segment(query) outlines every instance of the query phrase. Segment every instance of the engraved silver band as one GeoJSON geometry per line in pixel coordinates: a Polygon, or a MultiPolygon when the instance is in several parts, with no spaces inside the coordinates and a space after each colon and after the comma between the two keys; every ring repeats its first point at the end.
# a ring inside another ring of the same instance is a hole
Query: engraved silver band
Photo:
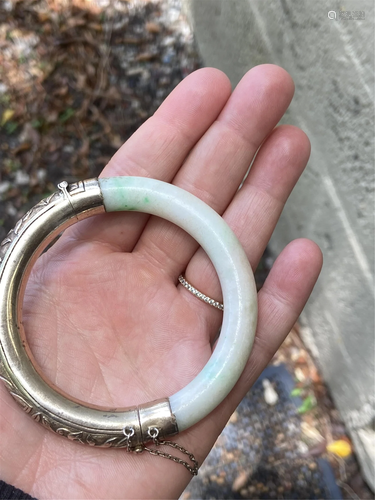
{"type": "Polygon", "coordinates": [[[160,439],[179,433],[176,420],[172,413],[168,399],[162,399],[136,407],[117,409],[101,407],[84,403],[65,394],[47,380],[42,373],[35,360],[28,345],[22,323],[22,306],[26,283],[33,265],[39,256],[50,242],[65,229],[79,220],[105,212],[101,191],[97,179],[91,179],[68,185],[65,181],[59,184],[59,190],[40,202],[25,214],[0,245],[0,377],[13,397],[34,420],[49,429],[72,440],[93,446],[110,447],[125,447],[129,450],[136,448],[153,439],[149,429],[157,429],[160,439]]]}
{"type": "Polygon", "coordinates": [[[179,281],[185,288],[199,299],[208,304],[218,309],[223,311],[225,306],[221,303],[207,296],[201,292],[188,282],[183,276],[184,275],[180,275],[178,279],[179,281]]]}

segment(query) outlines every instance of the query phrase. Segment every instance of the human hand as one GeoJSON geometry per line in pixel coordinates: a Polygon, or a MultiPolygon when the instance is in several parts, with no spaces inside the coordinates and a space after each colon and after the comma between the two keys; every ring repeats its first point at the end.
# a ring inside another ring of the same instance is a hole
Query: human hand
{"type": "MultiPolygon", "coordinates": [[[[42,370],[53,383],[75,398],[102,406],[125,407],[172,395],[194,378],[208,361],[223,313],[200,301],[176,282],[181,271],[196,288],[213,298],[221,300],[220,286],[212,265],[194,240],[179,228],[164,220],[139,213],[128,212],[107,214],[83,221],[68,229],[56,244],[38,260],[28,283],[24,302],[23,321],[31,349],[42,370]]],[[[238,236],[255,270],[287,198],[307,163],[310,148],[308,139],[302,131],[292,126],[275,127],[288,106],[293,94],[293,84],[289,75],[278,66],[264,65],[249,70],[232,95],[228,78],[218,70],[204,69],[191,74],[170,95],[155,114],[119,150],[101,174],[105,177],[124,175],[146,176],[173,183],[196,195],[220,213],[238,236]],[[242,189],[237,190],[260,144],[260,149],[242,189]]],[[[123,449],[105,449],[86,447],[64,439],[35,424],[14,402],[2,385],[0,391],[0,467],[2,479],[39,498],[170,498],[179,496],[191,477],[185,468],[170,461],[144,454],[129,454],[123,449]]],[[[234,389],[218,408],[198,424],[177,436],[175,440],[194,454],[202,463],[231,414],[269,361],[297,319],[315,283],[321,267],[321,252],[310,240],[297,240],[288,245],[278,258],[258,296],[259,312],[257,335],[249,362],[234,389]]]]}

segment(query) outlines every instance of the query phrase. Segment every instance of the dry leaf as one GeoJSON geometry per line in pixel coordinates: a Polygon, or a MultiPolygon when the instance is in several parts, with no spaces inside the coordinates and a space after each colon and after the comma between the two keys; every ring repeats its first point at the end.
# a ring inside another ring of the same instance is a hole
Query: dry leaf
{"type": "Polygon", "coordinates": [[[294,372],[296,379],[300,382],[304,382],[306,379],[306,377],[304,373],[300,367],[297,367],[294,372]]]}
{"type": "Polygon", "coordinates": [[[89,28],[94,29],[96,31],[97,31],[101,32],[103,29],[102,25],[98,23],[91,23],[87,26],[89,26],[89,28]]]}
{"type": "Polygon", "coordinates": [[[110,136],[110,140],[111,146],[117,149],[119,149],[122,145],[124,141],[121,139],[120,135],[116,134],[111,134],[110,136]]]}
{"type": "Polygon", "coordinates": [[[31,147],[31,143],[29,142],[23,142],[25,143],[21,143],[20,145],[13,149],[13,154],[16,155],[24,152],[30,149],[31,147]]]}
{"type": "Polygon", "coordinates": [[[144,62],[149,61],[155,57],[155,54],[146,52],[139,54],[136,58],[137,61],[144,62]]]}
{"type": "Polygon", "coordinates": [[[229,422],[235,424],[233,423],[237,423],[238,419],[238,413],[239,412],[235,411],[234,412],[231,416],[229,420],[229,422]]]}
{"type": "Polygon", "coordinates": [[[304,421],[304,422],[301,423],[301,429],[303,433],[312,443],[313,444],[317,442],[323,442],[324,440],[323,436],[320,433],[320,432],[308,423],[304,421]]]}
{"type": "Polygon", "coordinates": [[[11,109],[5,109],[2,115],[1,125],[4,126],[13,116],[15,112],[11,109]]]}
{"type": "Polygon", "coordinates": [[[311,448],[310,447],[307,455],[310,456],[319,456],[323,454],[326,450],[326,442],[325,440],[317,444],[311,448]]]}
{"type": "Polygon", "coordinates": [[[150,22],[146,23],[146,30],[150,33],[159,33],[161,28],[159,24],[153,22],[150,22]]]}
{"type": "Polygon", "coordinates": [[[47,12],[37,12],[38,20],[43,23],[48,20],[50,19],[50,14],[47,12]]]}
{"type": "Polygon", "coordinates": [[[327,446],[327,451],[331,452],[338,456],[342,458],[344,458],[348,456],[352,453],[352,449],[350,443],[345,440],[342,439],[334,441],[328,445],[327,446]]]}

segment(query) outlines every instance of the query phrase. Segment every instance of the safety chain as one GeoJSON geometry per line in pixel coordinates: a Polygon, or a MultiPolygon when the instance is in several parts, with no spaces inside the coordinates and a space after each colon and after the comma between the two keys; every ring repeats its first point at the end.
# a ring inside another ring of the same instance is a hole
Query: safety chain
{"type": "Polygon", "coordinates": [[[188,451],[180,445],[174,442],[166,440],[158,440],[159,433],[159,429],[155,427],[150,427],[148,430],[148,434],[156,446],[164,445],[169,446],[180,451],[182,453],[188,456],[193,465],[193,466],[178,457],[162,451],[142,445],[137,446],[134,448],[131,447],[131,438],[134,434],[134,428],[130,427],[127,427],[122,431],[127,439],[127,446],[126,448],[128,452],[143,453],[141,452],[146,451],[152,455],[168,459],[174,462],[182,465],[195,477],[198,473],[199,465],[193,454],[188,451]]]}

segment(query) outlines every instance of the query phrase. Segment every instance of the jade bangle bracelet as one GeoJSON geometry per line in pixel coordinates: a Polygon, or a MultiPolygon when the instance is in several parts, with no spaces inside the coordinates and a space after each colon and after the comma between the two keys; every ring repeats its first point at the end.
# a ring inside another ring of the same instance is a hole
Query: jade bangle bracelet
{"type": "Polygon", "coordinates": [[[115,177],[104,179],[91,179],[70,184],[65,181],[59,184],[58,190],[28,211],[0,245],[0,376],[13,397],[33,419],[48,429],[75,441],[94,446],[136,448],[151,440],[157,434],[161,438],[171,436],[190,427],[208,415],[229,393],[242,373],[250,353],[255,333],[257,312],[256,290],[253,274],[246,255],[234,233],[218,214],[195,196],[173,185],[148,178],[134,177],[115,177]],[[198,375],[184,388],[172,396],[135,407],[121,408],[105,408],[84,403],[65,394],[44,377],[33,356],[27,342],[22,322],[22,305],[27,280],[33,265],[45,248],[65,229],[79,220],[105,212],[132,210],[156,215],[175,223],[197,240],[211,260],[217,272],[223,292],[224,311],[221,334],[210,359],[198,375]]]}

